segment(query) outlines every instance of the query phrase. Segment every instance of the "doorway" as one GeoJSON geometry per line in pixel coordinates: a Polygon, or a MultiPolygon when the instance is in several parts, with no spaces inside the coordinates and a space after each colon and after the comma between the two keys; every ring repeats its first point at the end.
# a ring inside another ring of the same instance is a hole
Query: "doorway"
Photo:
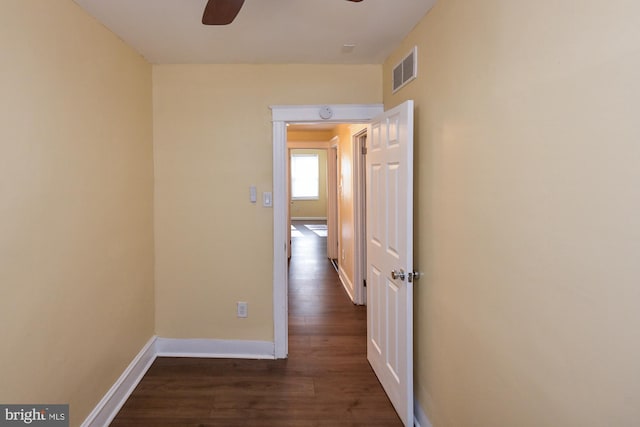
{"type": "MultiPolygon", "coordinates": [[[[366,145],[367,128],[364,124],[344,123],[307,123],[298,125],[289,125],[287,129],[287,146],[289,150],[289,220],[324,220],[327,231],[326,257],[330,259],[349,298],[355,305],[366,305],[365,283],[366,273],[365,159],[364,149],[366,145]],[[299,167],[301,161],[306,163],[299,167]]],[[[293,239],[289,238],[289,259],[291,259],[291,251],[293,239]]]]}
{"type": "Polygon", "coordinates": [[[287,273],[288,247],[288,231],[289,227],[288,212],[287,178],[287,157],[288,153],[286,123],[307,123],[318,122],[321,117],[331,117],[323,122],[346,123],[365,123],[384,112],[382,104],[361,104],[359,105],[337,105],[321,106],[317,105],[299,106],[272,106],[273,134],[273,182],[274,248],[273,287],[274,343],[274,354],[276,358],[286,358],[288,353],[288,277],[287,273]]]}
{"type": "MultiPolygon", "coordinates": [[[[327,258],[337,261],[338,256],[338,243],[336,229],[338,225],[337,202],[337,136],[328,140],[327,135],[334,130],[335,125],[317,124],[305,124],[287,126],[288,169],[287,174],[288,206],[288,215],[289,221],[307,219],[315,221],[323,219],[327,228],[327,258]],[[301,158],[311,163],[303,164],[299,162],[301,158]],[[301,194],[306,190],[309,185],[308,194],[301,194]],[[294,182],[298,182],[298,186],[294,187],[294,182]]],[[[291,249],[292,239],[289,235],[288,259],[292,258],[291,249]]]]}

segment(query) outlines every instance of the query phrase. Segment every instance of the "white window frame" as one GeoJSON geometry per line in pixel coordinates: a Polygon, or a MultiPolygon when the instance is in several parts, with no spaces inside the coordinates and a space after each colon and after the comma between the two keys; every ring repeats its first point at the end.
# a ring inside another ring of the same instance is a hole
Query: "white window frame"
{"type": "Polygon", "coordinates": [[[292,189],[291,200],[320,200],[320,157],[318,153],[291,152],[290,158],[291,166],[291,175],[292,189]],[[316,171],[315,188],[315,196],[294,196],[294,186],[296,181],[294,178],[294,162],[295,164],[294,157],[303,158],[315,158],[316,171]]]}

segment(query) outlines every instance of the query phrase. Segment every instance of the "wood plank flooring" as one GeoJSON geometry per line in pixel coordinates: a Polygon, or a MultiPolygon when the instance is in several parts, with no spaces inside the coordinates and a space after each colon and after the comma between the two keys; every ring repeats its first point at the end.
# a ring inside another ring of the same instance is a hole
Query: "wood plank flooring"
{"type": "Polygon", "coordinates": [[[316,427],[353,426],[394,427],[402,424],[366,359],[366,308],[352,305],[344,290],[333,267],[326,257],[326,238],[319,237],[300,222],[293,222],[300,236],[292,238],[292,257],[289,269],[289,358],[285,360],[265,360],[158,358],[110,425],[117,427],[146,426],[197,426],[316,427]]]}

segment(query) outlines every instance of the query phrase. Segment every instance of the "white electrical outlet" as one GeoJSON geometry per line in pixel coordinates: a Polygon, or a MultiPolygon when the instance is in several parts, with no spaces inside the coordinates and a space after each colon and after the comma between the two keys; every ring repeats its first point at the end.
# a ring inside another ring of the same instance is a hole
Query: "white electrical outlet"
{"type": "Polygon", "coordinates": [[[237,317],[240,318],[247,318],[248,316],[248,303],[246,302],[237,302],[237,317]]]}

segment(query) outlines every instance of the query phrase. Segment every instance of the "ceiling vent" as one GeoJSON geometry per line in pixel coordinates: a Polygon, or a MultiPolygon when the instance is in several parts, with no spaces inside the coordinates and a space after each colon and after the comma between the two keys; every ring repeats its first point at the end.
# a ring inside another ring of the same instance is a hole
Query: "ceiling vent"
{"type": "Polygon", "coordinates": [[[414,47],[393,69],[393,94],[417,77],[417,46],[414,47]]]}

